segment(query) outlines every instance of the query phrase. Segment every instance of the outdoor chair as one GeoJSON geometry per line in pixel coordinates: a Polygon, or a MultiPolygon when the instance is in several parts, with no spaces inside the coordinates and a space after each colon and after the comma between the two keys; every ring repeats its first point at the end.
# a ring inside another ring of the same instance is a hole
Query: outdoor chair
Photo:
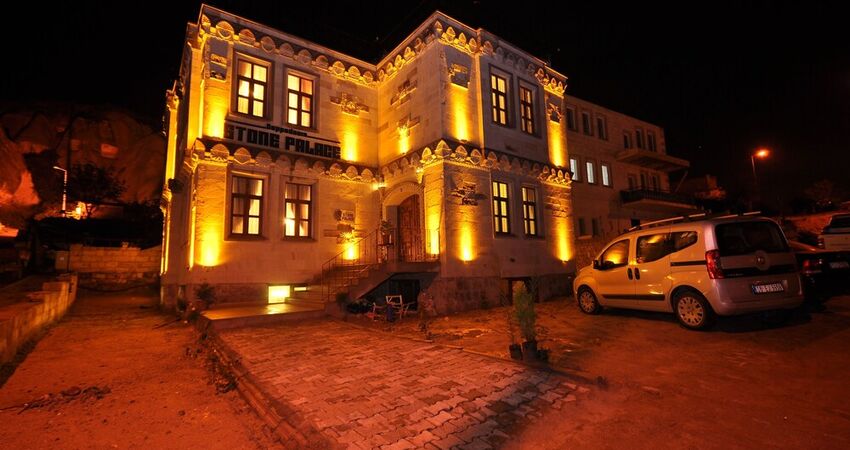
{"type": "Polygon", "coordinates": [[[400,319],[404,318],[408,311],[412,303],[405,303],[403,299],[402,295],[386,295],[386,301],[387,307],[392,308],[396,314],[396,316],[400,319]]]}

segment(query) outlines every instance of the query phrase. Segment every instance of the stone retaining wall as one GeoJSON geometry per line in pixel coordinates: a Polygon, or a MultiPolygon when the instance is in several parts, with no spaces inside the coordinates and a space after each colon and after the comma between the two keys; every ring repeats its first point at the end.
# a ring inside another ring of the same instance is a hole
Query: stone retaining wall
{"type": "Polygon", "coordinates": [[[11,361],[14,357],[20,346],[32,338],[44,327],[57,321],[62,318],[75,299],[77,290],[77,278],[75,274],[59,275],[56,281],[44,282],[40,291],[21,292],[8,295],[19,295],[21,300],[0,308],[0,364],[11,361]]]}
{"type": "Polygon", "coordinates": [[[161,250],[160,246],[143,249],[136,247],[92,247],[75,244],[67,251],[58,251],[56,258],[56,269],[62,271],[75,272],[79,274],[80,284],[86,287],[101,288],[107,289],[132,285],[152,284],[158,281],[160,269],[161,250]]]}

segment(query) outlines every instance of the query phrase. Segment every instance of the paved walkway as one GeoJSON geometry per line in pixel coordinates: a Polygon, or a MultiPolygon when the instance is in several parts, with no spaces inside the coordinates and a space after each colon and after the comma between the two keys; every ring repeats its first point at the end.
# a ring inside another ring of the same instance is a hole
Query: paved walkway
{"type": "Polygon", "coordinates": [[[230,352],[238,355],[241,364],[263,391],[303,419],[295,427],[315,445],[317,436],[328,441],[320,445],[340,444],[349,448],[465,448],[476,449],[497,448],[550,408],[560,409],[564,403],[577,401],[573,389],[583,390],[558,375],[506,361],[449,348],[368,331],[332,320],[319,320],[297,324],[224,330],[218,336],[230,352]]]}

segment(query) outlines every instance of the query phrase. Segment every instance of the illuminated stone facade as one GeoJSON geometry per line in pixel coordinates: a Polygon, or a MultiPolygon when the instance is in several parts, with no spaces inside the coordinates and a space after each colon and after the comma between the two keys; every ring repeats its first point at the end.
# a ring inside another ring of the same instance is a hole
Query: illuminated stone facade
{"type": "MultiPolygon", "coordinates": [[[[510,279],[537,279],[541,298],[567,292],[569,273],[574,272],[573,233],[564,106],[565,78],[541,61],[484,30],[469,27],[437,11],[378,64],[369,63],[205,5],[197,23],[189,24],[179,79],[167,94],[168,157],[162,206],[166,213],[162,267],[163,301],[172,303],[180,290],[193,293],[192,286],[209,281],[227,301],[264,301],[270,285],[321,285],[335,264],[429,263],[430,277],[419,277],[420,288],[429,288],[442,312],[497,304],[510,279]],[[379,256],[369,261],[373,244],[379,256]]],[[[404,277],[417,279],[415,265],[407,264],[404,277]]]]}

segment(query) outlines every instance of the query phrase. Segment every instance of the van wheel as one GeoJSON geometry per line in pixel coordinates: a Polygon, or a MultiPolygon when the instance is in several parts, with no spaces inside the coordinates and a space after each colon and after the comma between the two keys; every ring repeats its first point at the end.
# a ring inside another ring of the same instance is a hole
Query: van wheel
{"type": "Polygon", "coordinates": [[[583,313],[593,315],[598,314],[602,308],[600,304],[599,304],[595,295],[590,288],[583,287],[578,290],[577,301],[579,308],[583,313]]]}
{"type": "Polygon", "coordinates": [[[677,319],[682,326],[688,329],[697,330],[703,330],[709,327],[714,323],[716,316],[710,305],[702,295],[695,291],[690,289],[686,289],[677,293],[673,300],[673,309],[677,319]]]}

